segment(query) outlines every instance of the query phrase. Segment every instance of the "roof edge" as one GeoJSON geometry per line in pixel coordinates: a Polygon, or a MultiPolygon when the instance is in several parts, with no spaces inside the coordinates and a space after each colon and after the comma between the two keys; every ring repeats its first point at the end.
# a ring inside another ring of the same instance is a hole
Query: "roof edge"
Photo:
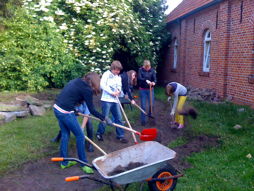
{"type": "Polygon", "coordinates": [[[182,16],[179,17],[171,21],[167,22],[167,24],[171,24],[187,17],[200,11],[209,7],[217,4],[223,1],[224,0],[216,0],[200,7],[198,7],[198,8],[191,11],[182,16]]]}

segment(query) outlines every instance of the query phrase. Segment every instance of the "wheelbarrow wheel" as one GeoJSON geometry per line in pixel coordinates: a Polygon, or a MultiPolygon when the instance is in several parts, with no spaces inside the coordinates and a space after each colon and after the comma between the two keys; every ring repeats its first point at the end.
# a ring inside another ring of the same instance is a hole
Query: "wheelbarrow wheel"
{"type": "MultiPolygon", "coordinates": [[[[175,189],[177,182],[177,178],[173,178],[175,179],[168,179],[164,181],[149,181],[148,184],[150,191],[173,191],[175,189]]],[[[170,165],[167,166],[167,167],[160,170],[156,173],[154,174],[152,178],[167,178],[165,177],[173,176],[177,174],[177,171],[170,165]]]]}

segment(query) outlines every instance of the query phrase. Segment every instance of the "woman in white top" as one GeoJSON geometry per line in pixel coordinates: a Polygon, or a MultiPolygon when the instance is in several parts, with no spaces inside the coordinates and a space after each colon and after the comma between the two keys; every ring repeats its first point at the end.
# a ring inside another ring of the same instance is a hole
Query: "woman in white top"
{"type": "Polygon", "coordinates": [[[184,116],[179,114],[179,110],[181,112],[183,109],[183,107],[187,97],[187,88],[180,84],[180,83],[175,82],[171,82],[169,83],[168,83],[165,89],[165,92],[167,96],[171,96],[174,95],[174,103],[170,114],[171,116],[175,116],[175,121],[178,125],[178,129],[180,129],[184,127],[184,116]]]}

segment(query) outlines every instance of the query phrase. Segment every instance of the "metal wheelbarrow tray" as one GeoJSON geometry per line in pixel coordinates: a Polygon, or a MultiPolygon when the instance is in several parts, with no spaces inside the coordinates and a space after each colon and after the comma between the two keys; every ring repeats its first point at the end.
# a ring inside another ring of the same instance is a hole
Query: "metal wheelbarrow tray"
{"type": "Polygon", "coordinates": [[[93,165],[101,175],[103,177],[117,184],[128,184],[134,182],[142,181],[147,179],[154,175],[157,171],[167,165],[167,161],[174,158],[176,154],[176,152],[155,141],[148,141],[150,142],[145,142],[128,147],[108,154],[97,158],[92,161],[93,165]],[[145,165],[111,176],[107,175],[111,172],[118,166],[127,167],[131,163],[144,163],[145,165]]]}

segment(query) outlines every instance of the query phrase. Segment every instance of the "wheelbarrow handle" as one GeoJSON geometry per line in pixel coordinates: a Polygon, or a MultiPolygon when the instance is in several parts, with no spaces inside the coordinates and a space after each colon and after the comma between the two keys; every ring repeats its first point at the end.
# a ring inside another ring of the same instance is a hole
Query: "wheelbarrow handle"
{"type": "Polygon", "coordinates": [[[68,158],[58,157],[55,157],[51,158],[51,161],[55,162],[66,161],[75,161],[79,163],[84,164],[86,166],[91,167],[89,168],[94,168],[94,166],[86,162],[80,160],[76,158],[68,158]]]}
{"type": "Polygon", "coordinates": [[[87,179],[91,180],[104,184],[111,186],[118,187],[118,189],[120,185],[118,185],[110,181],[106,181],[92,176],[90,175],[80,175],[82,176],[77,176],[67,177],[66,176],[65,181],[69,182],[73,181],[77,181],[83,179],[87,179]]]}

